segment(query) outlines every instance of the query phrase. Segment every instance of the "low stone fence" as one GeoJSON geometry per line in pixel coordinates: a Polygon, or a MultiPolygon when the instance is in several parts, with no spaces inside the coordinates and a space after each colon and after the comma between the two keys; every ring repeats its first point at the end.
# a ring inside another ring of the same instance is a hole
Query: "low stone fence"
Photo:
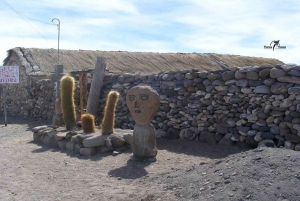
{"type": "Polygon", "coordinates": [[[236,144],[242,147],[256,147],[260,144],[277,147],[283,146],[289,149],[300,150],[300,66],[292,65],[279,65],[273,66],[265,65],[237,68],[211,72],[199,72],[195,70],[191,70],[144,75],[140,74],[107,74],[104,81],[104,85],[100,99],[100,105],[98,113],[98,122],[102,118],[107,94],[111,90],[117,90],[121,93],[116,112],[116,127],[126,129],[133,129],[134,121],[126,104],[126,92],[132,87],[140,84],[152,86],[160,95],[160,105],[159,110],[152,123],[158,131],[159,136],[171,138],[184,138],[217,144],[230,145],[236,144]]]}
{"type": "Polygon", "coordinates": [[[33,138],[34,142],[44,144],[51,148],[58,148],[72,152],[76,154],[82,154],[80,155],[90,156],[94,155],[98,153],[104,153],[111,152],[116,155],[126,150],[130,150],[130,145],[132,141],[133,130],[127,130],[115,129],[115,134],[107,135],[102,135],[99,133],[95,133],[85,134],[82,130],[74,131],[66,131],[62,127],[55,129],[49,126],[45,125],[46,126],[39,126],[32,129],[33,133],[33,138]]]}

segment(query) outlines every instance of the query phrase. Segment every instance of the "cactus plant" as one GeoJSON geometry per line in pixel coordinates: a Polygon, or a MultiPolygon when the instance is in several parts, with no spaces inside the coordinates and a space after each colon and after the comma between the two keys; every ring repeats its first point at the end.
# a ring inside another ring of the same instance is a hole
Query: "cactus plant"
{"type": "Polygon", "coordinates": [[[117,102],[119,98],[119,92],[115,91],[110,91],[107,97],[106,104],[104,111],[104,116],[102,120],[102,126],[101,124],[102,134],[104,135],[114,134],[115,114],[115,110],[117,102]]]}
{"type": "Polygon", "coordinates": [[[81,118],[82,126],[84,132],[87,133],[94,133],[95,131],[95,126],[94,115],[87,113],[88,114],[83,114],[81,118]]]}
{"type": "Polygon", "coordinates": [[[63,116],[63,117],[66,127],[67,130],[73,130],[76,124],[76,114],[74,100],[75,80],[72,76],[68,75],[66,75],[62,77],[60,81],[60,89],[61,105],[63,116]]]}

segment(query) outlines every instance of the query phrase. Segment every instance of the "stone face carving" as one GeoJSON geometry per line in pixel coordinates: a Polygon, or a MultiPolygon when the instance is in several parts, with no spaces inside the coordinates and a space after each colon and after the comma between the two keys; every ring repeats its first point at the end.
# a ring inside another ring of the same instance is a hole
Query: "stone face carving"
{"type": "Polygon", "coordinates": [[[131,146],[134,156],[138,158],[149,158],[156,157],[157,153],[156,140],[156,131],[152,124],[150,123],[157,111],[159,107],[159,95],[155,90],[150,87],[146,86],[135,86],[128,91],[126,98],[127,105],[136,123],[134,129],[132,142],[131,146]]]}

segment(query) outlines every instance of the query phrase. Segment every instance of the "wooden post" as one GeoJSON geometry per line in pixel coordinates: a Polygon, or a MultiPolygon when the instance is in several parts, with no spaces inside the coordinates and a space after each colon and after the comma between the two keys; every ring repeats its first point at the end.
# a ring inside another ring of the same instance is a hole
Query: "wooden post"
{"type": "Polygon", "coordinates": [[[106,67],[105,59],[102,57],[97,57],[97,60],[94,72],[90,90],[88,100],[86,113],[90,113],[94,115],[97,115],[97,111],[99,104],[99,100],[102,87],[105,73],[106,67]]]}
{"type": "Polygon", "coordinates": [[[79,74],[79,78],[80,92],[80,115],[83,115],[84,114],[83,109],[83,82],[82,77],[83,79],[83,74],[81,71],[79,74]]]}

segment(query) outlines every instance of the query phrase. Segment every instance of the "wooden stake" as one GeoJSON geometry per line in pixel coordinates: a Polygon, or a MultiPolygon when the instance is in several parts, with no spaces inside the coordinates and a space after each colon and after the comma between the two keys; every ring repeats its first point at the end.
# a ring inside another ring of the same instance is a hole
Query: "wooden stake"
{"type": "Polygon", "coordinates": [[[80,92],[80,114],[83,115],[84,114],[83,111],[84,110],[83,107],[83,82],[82,77],[83,79],[83,73],[79,73],[79,78],[80,92]]]}

